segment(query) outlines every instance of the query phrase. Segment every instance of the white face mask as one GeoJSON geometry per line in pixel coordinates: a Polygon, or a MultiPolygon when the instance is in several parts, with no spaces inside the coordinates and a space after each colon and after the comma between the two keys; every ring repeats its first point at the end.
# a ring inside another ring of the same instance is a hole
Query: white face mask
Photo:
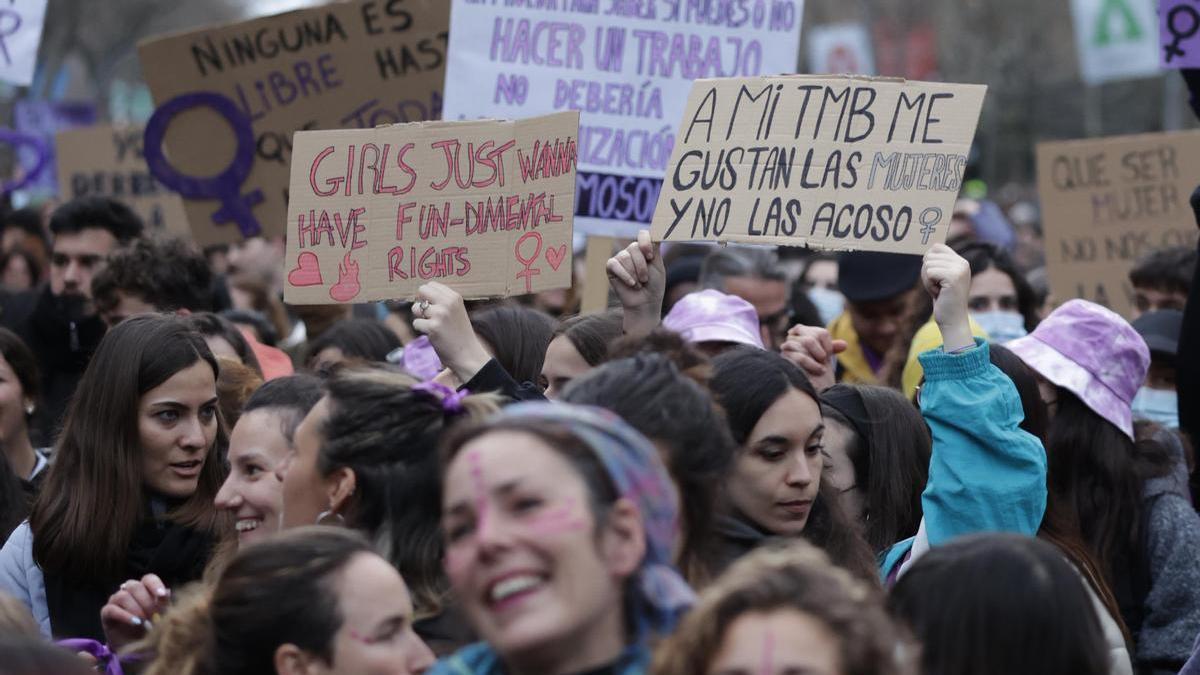
{"type": "Polygon", "coordinates": [[[1153,389],[1146,387],[1141,387],[1132,402],[1132,413],[1134,418],[1149,420],[1172,429],[1179,428],[1177,391],[1171,390],[1153,389]]]}
{"type": "Polygon", "coordinates": [[[971,316],[987,334],[991,341],[998,344],[1002,344],[1027,335],[1024,323],[1024,318],[1020,313],[1009,311],[989,311],[970,314],[971,316]]]}
{"type": "Polygon", "coordinates": [[[827,326],[843,313],[844,307],[844,297],[840,292],[822,287],[815,286],[807,291],[807,295],[816,307],[823,325],[827,326]]]}

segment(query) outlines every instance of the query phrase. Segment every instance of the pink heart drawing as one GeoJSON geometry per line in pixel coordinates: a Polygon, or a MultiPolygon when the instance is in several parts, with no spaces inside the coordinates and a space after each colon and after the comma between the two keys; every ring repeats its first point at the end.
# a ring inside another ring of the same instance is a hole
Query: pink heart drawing
{"type": "Polygon", "coordinates": [[[566,259],[567,251],[566,243],[557,247],[548,247],[545,253],[546,260],[553,270],[557,271],[562,263],[566,259]]]}
{"type": "Polygon", "coordinates": [[[289,284],[295,287],[301,287],[321,285],[323,281],[320,269],[318,256],[313,252],[308,251],[300,253],[297,259],[297,266],[287,276],[289,284]]]}

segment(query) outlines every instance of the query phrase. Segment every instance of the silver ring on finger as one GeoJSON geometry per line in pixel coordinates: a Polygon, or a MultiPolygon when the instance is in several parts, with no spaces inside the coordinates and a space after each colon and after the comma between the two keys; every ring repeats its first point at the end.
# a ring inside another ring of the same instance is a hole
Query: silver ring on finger
{"type": "Polygon", "coordinates": [[[427,316],[427,314],[430,304],[428,300],[422,300],[418,306],[420,313],[423,318],[427,316]]]}

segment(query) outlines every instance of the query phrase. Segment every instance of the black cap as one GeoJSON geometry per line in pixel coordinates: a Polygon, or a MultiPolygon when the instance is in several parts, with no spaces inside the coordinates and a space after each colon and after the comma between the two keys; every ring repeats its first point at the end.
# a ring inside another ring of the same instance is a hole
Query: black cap
{"type": "Polygon", "coordinates": [[[704,259],[704,256],[685,256],[674,261],[667,267],[666,278],[666,289],[668,290],[682,283],[694,283],[698,282],[704,259]]]}
{"type": "Polygon", "coordinates": [[[920,276],[922,257],[917,255],[864,251],[850,251],[839,255],[838,288],[849,303],[859,303],[886,300],[907,292],[915,286],[920,276]]]}
{"type": "Polygon", "coordinates": [[[1132,323],[1133,328],[1142,336],[1151,352],[1175,356],[1178,351],[1178,344],[1183,322],[1183,312],[1178,310],[1166,309],[1143,314],[1132,323]]]}

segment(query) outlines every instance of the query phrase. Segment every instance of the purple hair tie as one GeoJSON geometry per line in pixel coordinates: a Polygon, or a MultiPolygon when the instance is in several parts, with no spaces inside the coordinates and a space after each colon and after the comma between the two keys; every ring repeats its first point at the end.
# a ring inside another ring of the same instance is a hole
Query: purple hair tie
{"type": "Polygon", "coordinates": [[[471,393],[465,389],[458,391],[432,380],[427,380],[411,387],[415,390],[424,391],[440,398],[442,408],[444,413],[453,414],[462,414],[465,410],[461,402],[471,393]]]}
{"type": "Polygon", "coordinates": [[[66,639],[56,642],[59,646],[74,652],[84,652],[96,659],[98,666],[102,666],[105,675],[120,675],[124,673],[120,659],[117,654],[110,650],[107,645],[91,639],[66,639]]]}

